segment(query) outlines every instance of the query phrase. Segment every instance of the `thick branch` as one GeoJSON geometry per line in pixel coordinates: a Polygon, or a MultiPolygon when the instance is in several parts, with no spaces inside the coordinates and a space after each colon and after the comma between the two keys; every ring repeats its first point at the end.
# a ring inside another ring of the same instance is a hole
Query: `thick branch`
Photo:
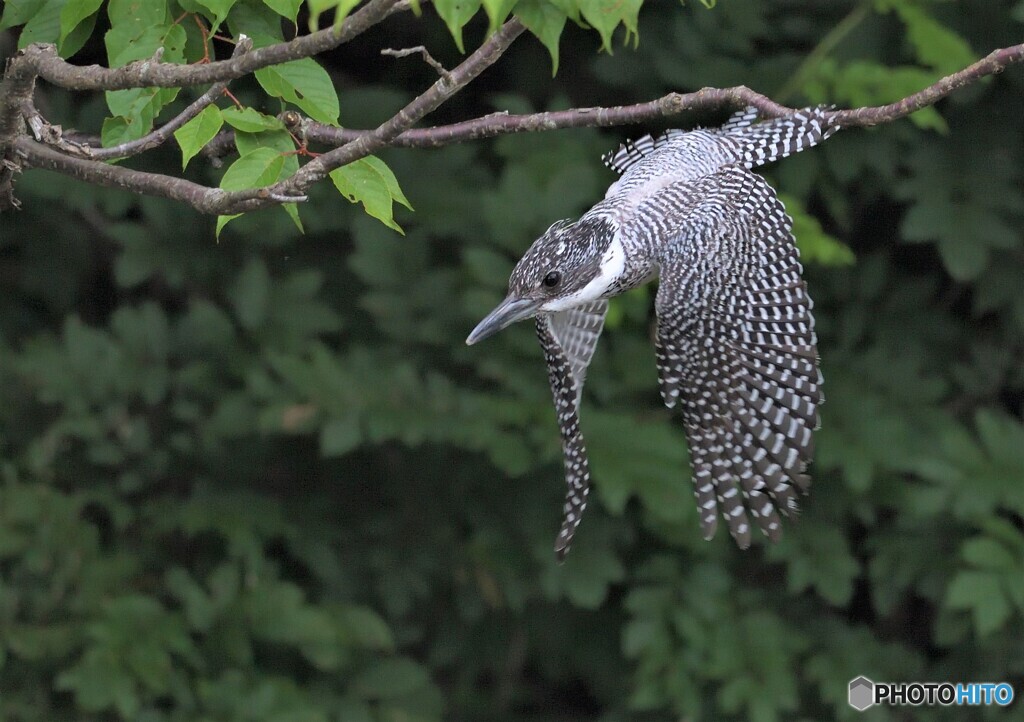
{"type": "Polygon", "coordinates": [[[408,7],[408,3],[401,0],[371,0],[367,5],[346,18],[338,32],[328,28],[284,42],[260,48],[242,56],[205,64],[185,65],[148,60],[138,61],[119,68],[110,69],[99,66],[75,66],[61,59],[53,45],[35,44],[29,46],[11,60],[7,72],[26,76],[38,76],[62,88],[79,91],[96,90],[104,91],[144,87],[176,88],[235,80],[262,68],[316,55],[332,49],[352,39],[394,12],[408,7]]]}
{"type": "Polygon", "coordinates": [[[94,185],[121,188],[137,194],[159,196],[183,202],[204,213],[215,213],[218,202],[227,194],[224,190],[203,186],[178,177],[144,172],[89,159],[73,157],[23,135],[14,143],[14,155],[23,166],[54,171],[94,185]]]}

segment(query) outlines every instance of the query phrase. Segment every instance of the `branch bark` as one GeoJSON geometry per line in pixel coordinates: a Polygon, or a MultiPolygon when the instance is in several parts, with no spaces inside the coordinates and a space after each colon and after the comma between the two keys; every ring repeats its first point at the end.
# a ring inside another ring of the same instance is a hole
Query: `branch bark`
{"type": "MultiPolygon", "coordinates": [[[[796,111],[744,86],[723,89],[706,88],[690,93],[671,93],[649,102],[624,106],[575,108],[568,110],[516,115],[500,112],[453,124],[405,130],[389,142],[388,146],[414,148],[433,148],[514,133],[585,127],[608,127],[635,124],[668,118],[694,110],[736,110],[748,106],[756,107],[763,117],[779,117],[796,111]]],[[[1024,44],[995,51],[968,67],[902,100],[883,106],[831,111],[832,116],[843,128],[868,127],[896,120],[935,103],[958,89],[1024,60],[1024,44]]],[[[311,142],[332,146],[343,146],[359,139],[372,131],[329,126],[302,117],[292,111],[284,120],[311,142]]],[[[233,145],[233,134],[229,131],[221,134],[211,142],[206,152],[209,157],[229,153],[233,145]]]]}
{"type": "Polygon", "coordinates": [[[164,63],[156,59],[137,61],[119,68],[106,68],[99,66],[77,66],[60,59],[55,46],[48,44],[33,44],[23,50],[11,60],[8,70],[40,77],[61,88],[78,91],[104,91],[146,87],[176,88],[235,80],[263,68],[320,54],[347,42],[394,13],[409,7],[409,0],[371,0],[367,5],[347,17],[338,31],[328,28],[284,42],[260,48],[247,54],[226,60],[194,65],[164,63]]]}
{"type": "MultiPolygon", "coordinates": [[[[92,158],[79,158],[31,140],[24,132],[24,106],[30,106],[37,66],[18,59],[47,56],[41,46],[9,63],[0,90],[0,159],[8,158],[0,173],[0,209],[15,202],[8,189],[17,167],[50,169],[96,184],[179,200],[206,214],[238,213],[280,203],[304,200],[307,190],[334,170],[386,147],[431,148],[512,133],[583,127],[604,127],[633,124],[672,117],[691,110],[724,110],[755,106],[763,117],[779,117],[796,111],[746,87],[706,88],[690,93],[671,93],[649,102],[624,106],[583,108],[515,116],[501,112],[453,124],[424,128],[412,127],[493,64],[525,29],[513,18],[464,61],[377,128],[368,130],[334,128],[304,118],[290,110],[281,117],[302,140],[337,147],[312,159],[291,178],[265,188],[228,192],[176,178],[107,165],[96,159],[128,155],[164,141],[177,128],[213,100],[209,92],[171,122],[127,148],[91,149],[92,158]]],[[[48,59],[42,65],[54,72],[41,77],[63,79],[63,72],[84,72],[92,87],[133,87],[119,84],[127,78],[153,86],[151,72],[172,72],[171,76],[161,76],[170,86],[173,73],[186,72],[190,82],[205,82],[190,74],[198,70],[211,74],[197,77],[230,77],[294,57],[295,49],[316,54],[328,31],[333,44],[338,45],[391,13],[408,6],[408,0],[374,0],[348,18],[339,36],[327,30],[227,60],[200,66],[166,66],[156,61],[148,71],[139,64],[133,69],[76,68],[61,60],[53,66],[48,59]]],[[[897,120],[936,102],[956,90],[1024,60],[1024,43],[995,51],[977,62],[900,101],[883,106],[830,111],[833,120],[842,127],[866,127],[897,120]]],[[[219,134],[205,151],[208,156],[220,155],[234,146],[231,132],[219,134]]]]}

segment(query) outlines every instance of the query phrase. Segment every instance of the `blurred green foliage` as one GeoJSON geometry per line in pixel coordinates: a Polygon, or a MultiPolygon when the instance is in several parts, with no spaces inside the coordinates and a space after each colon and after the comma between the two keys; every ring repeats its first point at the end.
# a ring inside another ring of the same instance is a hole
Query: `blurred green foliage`
{"type": "MultiPolygon", "coordinates": [[[[532,720],[600,719],[775,720],[852,719],[845,685],[858,674],[881,680],[1009,680],[1020,693],[1024,679],[1024,249],[1022,71],[1016,68],[959,93],[911,121],[846,133],[766,171],[793,213],[817,310],[826,394],[811,496],[779,545],[739,552],[726,537],[701,541],[689,486],[684,436],[657,398],[648,289],[617,299],[590,375],[582,423],[593,457],[596,496],[566,565],[556,566],[551,549],[564,495],[558,438],[540,353],[527,323],[469,350],[463,337],[502,294],[512,262],[553,220],[578,214],[600,197],[611,178],[597,157],[624,138],[657,128],[522,135],[435,150],[382,152],[415,212],[394,206],[403,237],[321,184],[301,210],[305,235],[279,210],[238,217],[214,243],[215,221],[175,206],[33,170],[17,181],[23,211],[0,216],[0,713],[6,720],[532,720]]],[[[549,49],[529,37],[438,114],[437,123],[487,112],[640,102],[670,91],[743,84],[791,102],[886,103],[1021,35],[1024,4],[994,0],[803,3],[729,0],[717,3],[649,3],[613,37],[567,23],[553,81],[549,49]]],[[[357,53],[424,43],[450,68],[459,55],[446,24],[426,8],[319,60],[340,92],[340,123],[352,128],[379,123],[435,78],[415,59],[354,62],[357,53]]],[[[99,129],[109,111],[104,99],[39,91],[46,116],[68,128],[99,129]]],[[[873,719],[1010,719],[1006,710],[874,709],[873,719]]],[[[76,62],[103,62],[105,19],[82,32],[61,14],[59,26],[82,48],[76,62]]],[[[273,129],[229,111],[222,119],[254,136],[244,153],[271,157],[273,129]]],[[[281,106],[264,77],[235,89],[242,103],[271,117],[281,106]]],[[[464,29],[467,49],[479,42],[503,4],[488,1],[464,29]]],[[[134,164],[171,174],[181,169],[181,152],[169,146],[134,164]]],[[[197,155],[185,175],[214,184],[222,174],[197,155]]],[[[208,117],[181,142],[196,149],[216,120],[208,117]]],[[[182,91],[159,117],[165,118],[199,91],[182,91]]],[[[371,161],[341,183],[387,169],[371,161]]],[[[156,96],[129,90],[144,113],[156,96]]],[[[295,18],[298,2],[267,2],[295,18]]],[[[684,117],[674,124],[717,123],[718,117],[684,117]]],[[[386,218],[382,198],[360,199],[386,218]]],[[[233,3],[196,2],[214,14],[233,3]]]]}

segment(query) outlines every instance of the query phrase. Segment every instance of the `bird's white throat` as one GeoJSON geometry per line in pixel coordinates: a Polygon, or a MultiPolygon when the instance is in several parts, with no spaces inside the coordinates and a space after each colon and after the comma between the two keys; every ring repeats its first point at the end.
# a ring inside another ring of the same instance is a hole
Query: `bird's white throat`
{"type": "Polygon", "coordinates": [[[550,300],[542,306],[542,310],[548,312],[555,312],[567,310],[584,303],[602,298],[609,289],[622,275],[625,269],[625,252],[618,232],[616,232],[601,261],[598,273],[587,285],[571,294],[550,300]]]}

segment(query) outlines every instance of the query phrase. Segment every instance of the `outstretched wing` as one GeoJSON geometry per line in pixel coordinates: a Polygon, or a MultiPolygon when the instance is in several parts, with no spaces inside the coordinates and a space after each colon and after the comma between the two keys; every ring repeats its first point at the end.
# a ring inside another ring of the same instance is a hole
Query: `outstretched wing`
{"type": "Polygon", "coordinates": [[[589,463],[583,437],[579,425],[579,404],[586,372],[602,329],[608,302],[601,299],[567,311],[537,317],[537,331],[544,353],[562,441],[564,466],[567,486],[563,523],[555,542],[555,552],[559,561],[563,560],[569,550],[574,534],[584,512],[589,491],[589,463]]]}
{"type": "Polygon", "coordinates": [[[812,431],[818,427],[818,407],[822,400],[813,319],[789,218],[772,188],[760,177],[740,167],[729,167],[705,179],[695,201],[674,218],[680,231],[662,265],[656,305],[658,319],[657,352],[661,392],[668,407],[680,406],[688,439],[701,526],[706,539],[714,535],[719,511],[740,548],[750,545],[751,519],[774,542],[780,535],[779,511],[785,514],[796,509],[796,488],[806,492],[810,479],[804,472],[813,452],[812,431]]]}

